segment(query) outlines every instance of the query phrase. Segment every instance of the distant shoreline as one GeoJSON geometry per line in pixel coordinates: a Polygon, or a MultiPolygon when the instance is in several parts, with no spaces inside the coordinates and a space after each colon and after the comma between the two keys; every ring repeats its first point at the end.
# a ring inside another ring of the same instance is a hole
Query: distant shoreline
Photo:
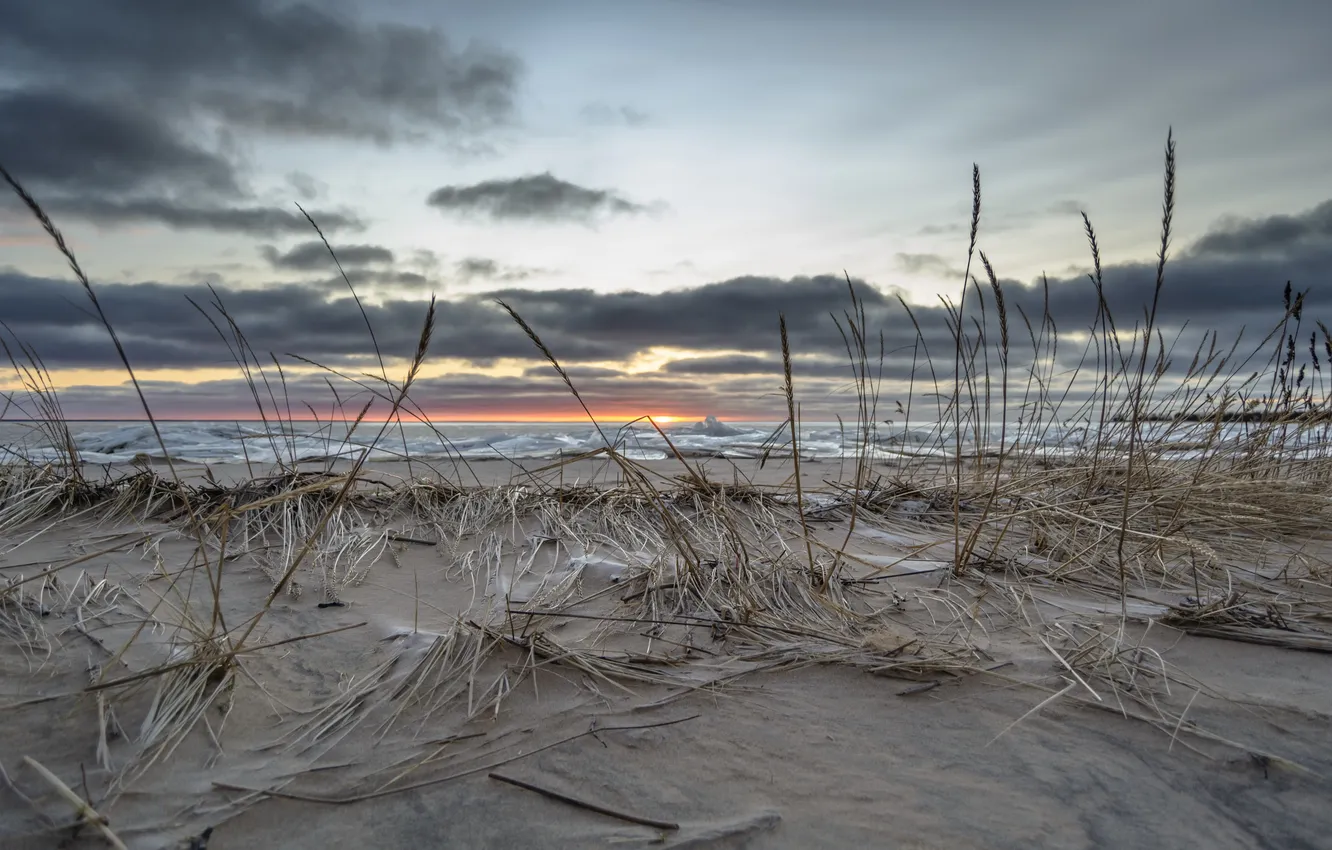
{"type": "MultiPolygon", "coordinates": [[[[1292,424],[1320,422],[1332,422],[1332,412],[1324,411],[1310,411],[1302,414],[1242,413],[1228,413],[1219,415],[1189,414],[1174,416],[1156,414],[1144,415],[1137,419],[1141,422],[1178,422],[1197,423],[1218,421],[1228,424],[1292,424]]],[[[1118,423],[1132,422],[1132,418],[1125,416],[1115,416],[1111,421],[1118,423]]]]}

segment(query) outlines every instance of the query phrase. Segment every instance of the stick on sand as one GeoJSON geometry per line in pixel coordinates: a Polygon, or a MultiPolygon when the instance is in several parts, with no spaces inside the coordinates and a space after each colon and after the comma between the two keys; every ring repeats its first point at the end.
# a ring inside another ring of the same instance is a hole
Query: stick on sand
{"type": "Polygon", "coordinates": [[[679,830],[679,823],[657,820],[619,811],[597,803],[580,799],[518,779],[495,772],[490,772],[489,778],[516,786],[571,805],[628,822],[666,830],[679,830]]]}

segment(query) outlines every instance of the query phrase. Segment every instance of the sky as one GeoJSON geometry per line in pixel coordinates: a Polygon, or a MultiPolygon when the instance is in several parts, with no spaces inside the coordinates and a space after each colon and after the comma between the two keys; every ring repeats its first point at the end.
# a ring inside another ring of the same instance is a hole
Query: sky
{"type": "MultiPolygon", "coordinates": [[[[1094,223],[1111,304],[1138,316],[1154,285],[1167,131],[1178,144],[1177,206],[1159,322],[1168,333],[1262,334],[1281,317],[1281,291],[1289,279],[1317,311],[1332,252],[1332,51],[1332,5],[1314,0],[1083,3],[969,0],[913,4],[863,0],[539,0],[323,2],[124,0],[0,1],[0,162],[61,228],[120,337],[156,415],[167,418],[255,418],[257,401],[236,360],[233,320],[293,415],[329,415],[337,401],[354,414],[366,396],[348,376],[405,375],[433,294],[438,302],[430,345],[411,397],[434,420],[563,420],[583,415],[556,373],[496,300],[516,309],[565,367],[596,416],[772,420],[784,414],[778,313],[786,315],[798,397],[807,416],[828,417],[855,405],[838,317],[849,309],[848,278],[860,298],[872,337],[884,336],[883,398],[903,395],[920,350],[905,301],[939,359],[951,349],[940,296],[957,300],[967,260],[974,165],[982,177],[979,242],[1013,304],[1040,313],[1047,295],[1060,329],[1075,340],[1096,314],[1083,212],[1094,223]],[[344,280],[303,210],[321,228],[347,276],[344,280]]],[[[40,356],[68,418],[140,418],[143,411],[112,345],[64,260],[17,197],[0,186],[0,339],[40,356]]],[[[8,419],[34,409],[13,370],[7,370],[8,419]]]]}

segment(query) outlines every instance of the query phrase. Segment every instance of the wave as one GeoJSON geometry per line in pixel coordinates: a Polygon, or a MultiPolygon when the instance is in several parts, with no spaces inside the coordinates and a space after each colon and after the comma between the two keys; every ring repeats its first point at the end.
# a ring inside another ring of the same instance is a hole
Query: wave
{"type": "MultiPolygon", "coordinates": [[[[76,449],[86,463],[113,464],[162,459],[193,463],[289,463],[305,460],[354,458],[366,452],[370,460],[416,459],[513,460],[555,459],[589,453],[610,445],[632,460],[662,460],[678,454],[690,458],[790,457],[789,429],[777,423],[725,423],[712,415],[699,422],[664,426],[665,438],[649,425],[592,427],[556,423],[404,425],[363,424],[349,435],[346,423],[160,422],[161,443],[149,423],[84,423],[81,431],[71,422],[76,449]]],[[[875,456],[951,456],[957,446],[949,429],[933,422],[882,425],[870,438],[868,447],[875,456]]],[[[1098,442],[1096,428],[1085,422],[1059,425],[1046,422],[1037,430],[1010,424],[1004,432],[1009,447],[1017,440],[1046,454],[1073,455],[1098,442]]],[[[1213,427],[1205,422],[1195,427],[1144,425],[1146,442],[1162,437],[1171,453],[1182,460],[1229,443],[1239,447],[1246,433],[1242,426],[1226,426],[1224,435],[1207,434],[1213,427]]],[[[818,422],[799,431],[802,458],[840,458],[854,456],[867,445],[853,429],[818,422]]],[[[0,445],[5,455],[37,462],[61,461],[66,453],[43,438],[40,431],[14,423],[1,423],[0,445]]],[[[979,434],[989,451],[998,450],[999,423],[979,434]]],[[[1114,446],[1125,427],[1114,426],[1098,440],[1102,448],[1114,446]]],[[[962,439],[964,453],[975,443],[976,433],[968,429],[962,439]]]]}

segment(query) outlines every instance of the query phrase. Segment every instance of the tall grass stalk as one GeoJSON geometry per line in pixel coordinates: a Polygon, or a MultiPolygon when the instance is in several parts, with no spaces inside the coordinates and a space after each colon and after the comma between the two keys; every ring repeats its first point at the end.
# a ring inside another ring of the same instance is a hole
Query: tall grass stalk
{"type": "Polygon", "coordinates": [[[1174,205],[1175,169],[1175,145],[1172,130],[1168,133],[1165,154],[1164,194],[1160,243],[1153,296],[1142,334],[1136,378],[1131,387],[1131,416],[1120,529],[1116,550],[1123,621],[1127,623],[1128,611],[1127,567],[1125,560],[1125,545],[1127,540],[1131,505],[1131,495],[1135,465],[1138,461],[1139,437],[1143,413],[1143,385],[1153,332],[1156,328],[1156,317],[1164,282],[1164,275],[1170,239],[1174,205]]]}

